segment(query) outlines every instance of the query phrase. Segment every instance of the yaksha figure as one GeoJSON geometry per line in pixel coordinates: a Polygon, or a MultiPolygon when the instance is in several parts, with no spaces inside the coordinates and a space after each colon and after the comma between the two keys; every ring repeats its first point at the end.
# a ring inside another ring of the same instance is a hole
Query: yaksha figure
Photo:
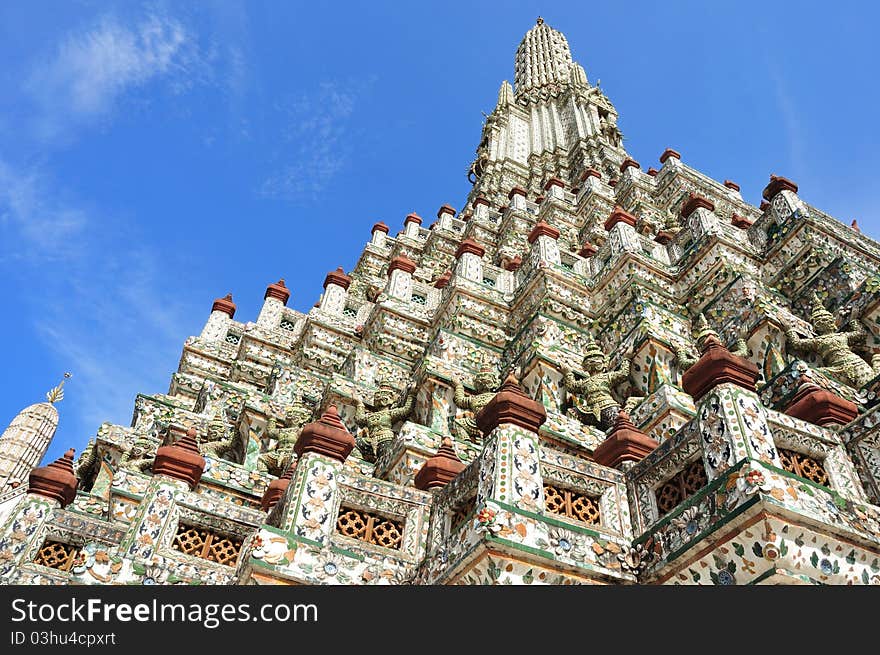
{"type": "MultiPolygon", "coordinates": [[[[680,371],[684,372],[696,363],[704,349],[709,338],[713,337],[720,343],[720,336],[708,323],[702,311],[692,323],[692,334],[696,348],[675,346],[676,363],[680,371]]],[[[738,338],[735,342],[733,348],[729,349],[731,354],[745,358],[748,354],[748,346],[744,339],[738,338]]]]}
{"type": "Polygon", "coordinates": [[[816,369],[856,388],[862,387],[880,372],[880,358],[873,356],[871,366],[852,350],[851,346],[865,338],[866,332],[856,319],[851,321],[847,331],[837,331],[836,319],[823,305],[819,297],[814,292],[811,305],[811,324],[817,336],[810,338],[800,338],[793,327],[789,325],[785,326],[785,335],[788,346],[795,350],[818,353],[822,359],[824,366],[816,369]]]}
{"type": "Polygon", "coordinates": [[[155,456],[157,445],[154,440],[147,436],[142,434],[137,436],[132,446],[121,458],[116,470],[123,469],[133,470],[139,472],[147,472],[151,469],[155,456]]]}
{"type": "Polygon", "coordinates": [[[266,436],[277,441],[271,450],[260,454],[257,461],[258,470],[277,476],[283,475],[293,459],[293,448],[304,425],[311,419],[312,409],[300,399],[285,407],[285,428],[279,428],[275,417],[271,416],[268,421],[266,429],[266,436]]]}
{"type": "MultiPolygon", "coordinates": [[[[565,366],[561,367],[564,388],[570,393],[583,396],[583,402],[577,411],[589,425],[597,425],[605,431],[612,426],[621,408],[620,404],[612,395],[610,390],[618,384],[629,379],[632,358],[625,357],[616,371],[608,371],[608,359],[598,344],[590,338],[582,364],[588,376],[578,381],[571,370],[565,366]]],[[[631,409],[635,402],[627,402],[624,409],[631,409]]],[[[629,401],[637,401],[641,398],[634,397],[629,401]]]]}
{"type": "MultiPolygon", "coordinates": [[[[454,391],[453,402],[458,409],[470,410],[474,415],[483,409],[496,394],[500,386],[500,381],[494,370],[489,367],[484,367],[474,376],[474,385],[476,393],[472,395],[467,395],[459,378],[453,377],[454,391]]],[[[469,439],[477,443],[482,439],[482,434],[473,416],[464,416],[453,420],[452,427],[455,437],[462,440],[469,439]]]]}
{"type": "Polygon", "coordinates": [[[392,427],[396,423],[407,418],[411,413],[413,406],[413,391],[407,391],[405,402],[400,407],[394,407],[395,389],[383,380],[373,397],[373,411],[367,412],[362,400],[358,397],[355,418],[356,425],[367,429],[367,437],[356,437],[356,445],[365,459],[370,462],[374,462],[380,458],[391,444],[395,436],[392,427]]]}
{"type": "Polygon", "coordinates": [[[84,484],[92,472],[98,459],[97,454],[97,443],[95,439],[91,439],[77,460],[76,473],[77,478],[84,484]]]}
{"type": "Polygon", "coordinates": [[[211,421],[209,423],[205,440],[200,447],[201,453],[214,459],[227,459],[233,456],[233,450],[234,434],[228,427],[226,423],[226,412],[221,402],[215,408],[211,421]]]}

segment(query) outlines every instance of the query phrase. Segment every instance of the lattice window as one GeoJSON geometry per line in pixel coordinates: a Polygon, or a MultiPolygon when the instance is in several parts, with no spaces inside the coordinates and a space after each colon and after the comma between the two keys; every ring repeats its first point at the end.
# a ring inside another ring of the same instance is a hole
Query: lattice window
{"type": "Polygon", "coordinates": [[[455,532],[465,523],[474,510],[476,501],[476,496],[472,496],[454,507],[451,513],[450,528],[450,532],[455,532]]]}
{"type": "Polygon", "coordinates": [[[411,298],[412,302],[418,304],[422,305],[426,305],[427,301],[427,297],[423,295],[416,294],[412,294],[411,298]]]}
{"type": "Polygon", "coordinates": [[[287,319],[282,319],[279,325],[279,328],[286,331],[293,332],[295,329],[295,322],[287,319]]]}
{"type": "Polygon", "coordinates": [[[56,541],[46,540],[38,551],[33,563],[64,571],[68,571],[71,567],[77,556],[80,552],[80,547],[56,541]]]}
{"type": "Polygon", "coordinates": [[[234,536],[215,533],[210,530],[180,523],[172,545],[174,549],[186,554],[210,561],[229,566],[235,566],[242,545],[242,539],[234,536]]]}
{"type": "Polygon", "coordinates": [[[375,545],[393,549],[400,549],[402,540],[404,522],[364,511],[342,506],[339,512],[336,529],[339,534],[375,545]]]}
{"type": "Polygon", "coordinates": [[[783,469],[821,485],[829,487],[829,478],[822,462],[801,453],[786,449],[778,448],[779,457],[783,469]]]}
{"type": "Polygon", "coordinates": [[[239,343],[241,339],[241,335],[232,332],[228,332],[225,337],[226,342],[234,345],[239,343]]]}
{"type": "Polygon", "coordinates": [[[695,493],[708,483],[702,459],[698,459],[660,486],[656,491],[657,506],[660,516],[667,514],[684,500],[695,493]]]}
{"type": "Polygon", "coordinates": [[[482,281],[482,283],[491,287],[495,287],[496,285],[496,281],[494,278],[488,277],[484,277],[482,281]]]}
{"type": "Polygon", "coordinates": [[[573,490],[544,483],[545,510],[549,513],[593,525],[599,525],[601,517],[598,499],[573,490]]]}
{"type": "Polygon", "coordinates": [[[343,315],[349,317],[354,318],[357,316],[358,310],[353,307],[346,306],[343,310],[343,315]]]}

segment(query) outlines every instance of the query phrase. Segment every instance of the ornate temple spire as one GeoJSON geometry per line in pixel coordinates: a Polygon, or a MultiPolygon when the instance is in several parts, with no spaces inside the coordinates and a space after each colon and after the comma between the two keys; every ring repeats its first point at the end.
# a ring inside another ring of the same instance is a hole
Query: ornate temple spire
{"type": "Polygon", "coordinates": [[[546,25],[540,16],[535,25],[525,35],[516,52],[514,86],[517,97],[533,89],[552,84],[564,84],[570,82],[572,71],[572,59],[568,42],[562,33],[546,25]]]}
{"type": "Polygon", "coordinates": [[[66,381],[72,377],[72,373],[64,372],[62,381],[56,386],[49,391],[46,395],[48,401],[51,405],[64,399],[64,393],[63,388],[66,381]]]}
{"type": "Polygon", "coordinates": [[[512,103],[514,98],[512,87],[508,80],[504,80],[501,85],[498,96],[497,108],[502,108],[512,103]]]}

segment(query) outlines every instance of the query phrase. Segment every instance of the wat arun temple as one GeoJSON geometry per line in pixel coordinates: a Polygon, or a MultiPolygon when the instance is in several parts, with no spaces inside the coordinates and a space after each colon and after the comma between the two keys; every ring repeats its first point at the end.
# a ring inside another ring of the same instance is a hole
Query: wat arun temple
{"type": "Polygon", "coordinates": [[[305,314],[286,307],[291,293],[283,279],[268,285],[258,317],[238,317],[232,294],[215,300],[201,334],[187,338],[167,392],[137,395],[130,426],[103,423],[85,449],[36,469],[54,435],[62,386],[20,413],[0,438],[0,581],[4,584],[364,584],[878,585],[880,569],[880,244],[807,203],[793,180],[770,174],[759,207],[744,201],[735,181],[707,178],[671,147],[644,164],[628,155],[612,102],[573,59],[565,36],[539,19],[516,49],[513,83],[502,82],[494,110],[486,117],[468,177],[473,186],[463,203],[440,206],[434,221],[409,213],[399,230],[381,222],[363,224],[365,245],[353,269],[328,272],[319,302],[305,314]]]}

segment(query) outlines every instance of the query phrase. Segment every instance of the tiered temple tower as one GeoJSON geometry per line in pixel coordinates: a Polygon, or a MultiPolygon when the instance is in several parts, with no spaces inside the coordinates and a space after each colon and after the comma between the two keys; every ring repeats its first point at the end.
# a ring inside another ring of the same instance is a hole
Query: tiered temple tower
{"type": "Polygon", "coordinates": [[[269,285],[257,320],[238,322],[232,296],[217,299],[201,335],[188,338],[167,394],[138,395],[131,426],[104,424],[74,467],[72,454],[31,473],[28,489],[0,529],[0,580],[19,583],[400,584],[568,583],[631,584],[880,583],[880,378],[880,244],[807,204],[792,181],[772,175],[759,208],[744,201],[734,181],[717,182],[689,166],[670,148],[647,171],[625,151],[613,104],[572,59],[566,38],[539,19],[516,51],[514,85],[502,83],[497,106],[487,118],[469,175],[474,186],[460,211],[444,204],[429,227],[413,212],[396,235],[378,222],[355,267],[328,273],[319,303],[305,315],[286,307],[290,292],[283,280],[269,285]]]}

